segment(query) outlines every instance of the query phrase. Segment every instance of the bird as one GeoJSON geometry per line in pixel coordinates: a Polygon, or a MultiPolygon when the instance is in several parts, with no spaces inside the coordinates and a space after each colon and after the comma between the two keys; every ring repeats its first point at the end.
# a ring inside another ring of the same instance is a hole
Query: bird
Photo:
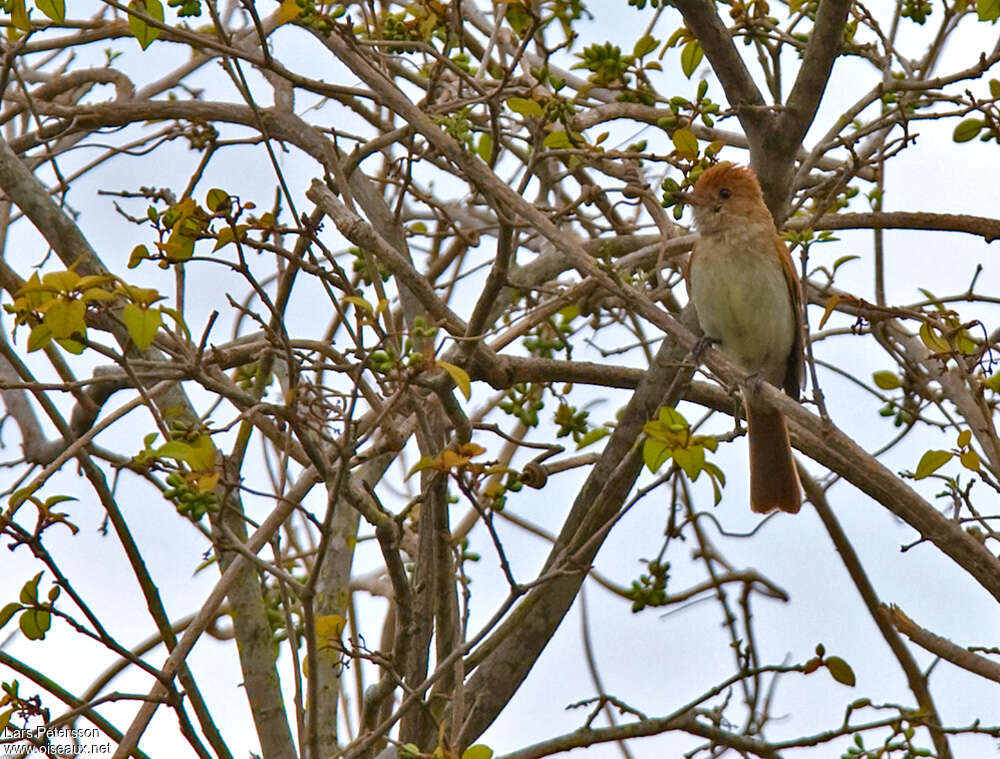
{"type": "Polygon", "coordinates": [[[750,503],[753,513],[767,513],[776,509],[797,514],[802,504],[801,488],[784,419],[780,412],[761,400],[755,384],[764,379],[798,401],[804,371],[801,287],[789,251],[779,236],[752,168],[722,161],[704,170],[689,193],[680,193],[680,199],[691,207],[699,236],[689,260],[687,272],[688,291],[704,335],[702,344],[717,344],[723,352],[753,376],[744,393],[749,454],[750,503]]]}

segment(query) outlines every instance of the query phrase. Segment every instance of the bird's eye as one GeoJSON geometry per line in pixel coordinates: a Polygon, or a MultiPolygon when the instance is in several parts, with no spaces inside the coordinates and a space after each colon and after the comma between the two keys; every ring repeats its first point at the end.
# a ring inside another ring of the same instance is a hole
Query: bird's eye
{"type": "Polygon", "coordinates": [[[730,189],[726,188],[721,188],[719,191],[719,197],[723,199],[728,199],[732,194],[730,189]]]}

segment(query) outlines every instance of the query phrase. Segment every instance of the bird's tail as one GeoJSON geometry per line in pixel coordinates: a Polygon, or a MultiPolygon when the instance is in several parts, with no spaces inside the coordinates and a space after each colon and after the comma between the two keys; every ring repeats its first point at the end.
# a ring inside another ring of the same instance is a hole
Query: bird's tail
{"type": "Polygon", "coordinates": [[[793,457],[786,425],[780,412],[752,403],[746,403],[749,453],[751,509],[757,513],[766,513],[776,509],[796,514],[801,508],[801,488],[793,457]]]}

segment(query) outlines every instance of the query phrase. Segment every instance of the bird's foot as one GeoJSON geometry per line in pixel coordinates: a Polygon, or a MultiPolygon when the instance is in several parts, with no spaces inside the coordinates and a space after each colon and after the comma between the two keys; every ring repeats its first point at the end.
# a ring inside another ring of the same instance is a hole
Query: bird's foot
{"type": "Polygon", "coordinates": [[[759,395],[765,382],[764,378],[760,372],[753,372],[747,376],[745,384],[750,393],[755,396],[759,395]]]}
{"type": "Polygon", "coordinates": [[[708,349],[721,344],[722,340],[705,335],[699,338],[692,349],[692,355],[697,362],[700,362],[702,358],[708,349]]]}

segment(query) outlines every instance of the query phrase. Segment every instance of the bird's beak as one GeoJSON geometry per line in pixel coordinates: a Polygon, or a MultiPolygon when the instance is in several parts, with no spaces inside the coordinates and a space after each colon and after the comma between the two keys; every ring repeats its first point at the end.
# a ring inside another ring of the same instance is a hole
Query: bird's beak
{"type": "Polygon", "coordinates": [[[686,191],[677,191],[673,193],[674,202],[692,206],[697,206],[701,205],[698,199],[692,192],[686,191]]]}

